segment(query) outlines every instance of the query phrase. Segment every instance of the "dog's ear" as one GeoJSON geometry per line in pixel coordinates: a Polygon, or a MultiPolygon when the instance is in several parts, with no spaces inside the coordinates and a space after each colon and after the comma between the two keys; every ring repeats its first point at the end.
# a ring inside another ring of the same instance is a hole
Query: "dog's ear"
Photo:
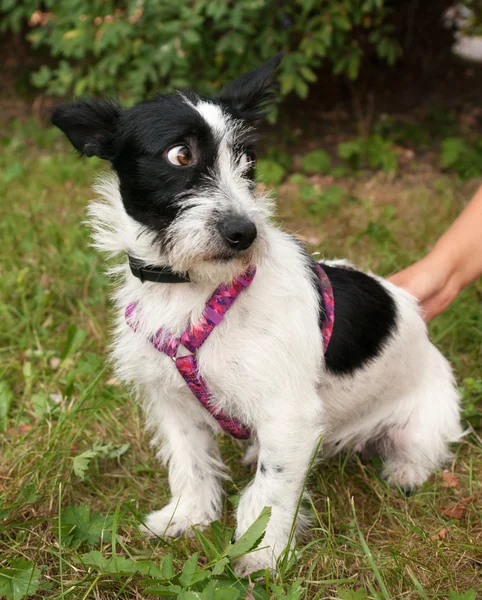
{"type": "Polygon", "coordinates": [[[110,100],[97,101],[89,99],[60,105],[55,108],[51,118],[52,124],[62,130],[76,149],[82,154],[90,157],[95,156],[107,160],[112,160],[114,156],[114,143],[117,131],[118,121],[122,110],[118,104],[110,100]]]}
{"type": "Polygon", "coordinates": [[[221,92],[218,99],[231,110],[235,116],[248,120],[257,120],[263,118],[267,113],[276,96],[278,88],[274,80],[274,74],[278,67],[283,57],[283,53],[278,53],[262,65],[254,70],[245,73],[235,80],[229,83],[221,92]]]}

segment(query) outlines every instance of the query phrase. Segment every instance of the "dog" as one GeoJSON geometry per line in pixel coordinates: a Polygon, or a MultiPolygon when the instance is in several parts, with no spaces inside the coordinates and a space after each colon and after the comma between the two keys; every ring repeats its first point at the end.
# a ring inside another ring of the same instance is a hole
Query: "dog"
{"type": "Polygon", "coordinates": [[[222,483],[227,474],[214,438],[221,429],[252,442],[247,454],[257,465],[255,477],[244,491],[238,504],[236,536],[242,535],[267,505],[272,509],[262,548],[239,559],[234,569],[241,576],[266,568],[275,570],[278,556],[293,541],[290,533],[310,463],[322,439],[321,454],[326,457],[342,451],[375,449],[383,457],[385,479],[409,493],[450,458],[449,445],[461,437],[459,397],[449,363],[430,341],[415,297],[381,278],[363,272],[343,261],[315,262],[298,240],[272,223],[273,203],[255,184],[256,153],[256,126],[276,97],[274,75],[281,58],[277,56],[228,84],[216,98],[206,98],[190,91],[160,95],[125,110],[112,100],[81,100],[56,107],[51,122],[62,130],[81,155],[100,157],[111,163],[114,172],[95,186],[99,197],[89,208],[95,247],[110,254],[127,257],[110,271],[119,280],[113,298],[116,316],[112,355],[118,377],[133,387],[145,410],[147,424],[160,460],[168,465],[171,502],[147,516],[144,529],[152,536],[180,536],[221,517],[222,483]]]}

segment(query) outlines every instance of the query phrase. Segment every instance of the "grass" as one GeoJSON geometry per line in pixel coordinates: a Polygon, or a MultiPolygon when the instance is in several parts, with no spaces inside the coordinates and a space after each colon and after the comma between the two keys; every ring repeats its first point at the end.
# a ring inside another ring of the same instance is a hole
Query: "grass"
{"type": "MultiPolygon", "coordinates": [[[[264,580],[251,589],[248,582],[235,580],[230,565],[234,502],[251,475],[240,464],[241,448],[229,438],[220,442],[234,481],[227,484],[223,522],[195,539],[150,542],[137,530],[142,515],[168,501],[167,473],[155,461],[138,407],[110,375],[105,359],[109,336],[109,284],[103,273],[103,259],[89,247],[89,232],[83,221],[93,175],[102,167],[99,161],[82,161],[69,152],[55,131],[32,124],[11,123],[1,140],[0,189],[3,210],[0,225],[2,344],[0,366],[0,597],[14,598],[135,599],[169,594],[187,599],[204,598],[269,597],[299,599],[344,598],[474,598],[482,588],[482,536],[481,343],[481,282],[464,291],[452,306],[430,326],[432,337],[452,363],[463,392],[467,416],[475,427],[457,447],[448,474],[438,474],[410,499],[389,488],[378,478],[379,464],[343,457],[315,469],[309,487],[314,526],[298,544],[297,558],[284,561],[278,581],[264,580]]],[[[285,180],[278,189],[280,221],[309,240],[310,249],[327,257],[344,256],[385,276],[420,257],[459,212],[475,187],[418,166],[395,178],[372,172],[334,181],[330,177],[309,181],[315,191],[334,184],[342,190],[334,203],[323,204],[324,193],[313,211],[309,194],[300,199],[300,180],[285,180]]]]}

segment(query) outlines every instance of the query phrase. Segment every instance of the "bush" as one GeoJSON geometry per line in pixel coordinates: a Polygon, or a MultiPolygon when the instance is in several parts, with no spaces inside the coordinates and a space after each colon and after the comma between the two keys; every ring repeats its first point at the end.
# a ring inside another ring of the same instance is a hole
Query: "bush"
{"type": "Polygon", "coordinates": [[[321,149],[309,152],[303,156],[301,167],[304,172],[311,173],[321,173],[325,174],[329,172],[331,167],[331,156],[325,151],[321,149]]]}
{"type": "Polygon", "coordinates": [[[309,87],[317,78],[316,71],[322,63],[330,66],[334,74],[342,74],[353,80],[358,76],[362,62],[369,59],[393,64],[400,52],[400,46],[392,36],[393,28],[389,20],[394,10],[388,6],[389,0],[303,0],[280,2],[272,0],[177,0],[173,2],[166,0],[0,0],[1,26],[3,31],[22,31],[28,28],[27,38],[34,49],[46,47],[52,59],[32,75],[32,83],[52,94],[118,94],[132,102],[155,92],[193,86],[205,93],[214,93],[226,82],[281,50],[287,54],[278,74],[282,95],[292,92],[303,98],[307,96],[309,87]]]}
{"type": "Polygon", "coordinates": [[[372,135],[365,138],[359,138],[351,141],[340,143],[337,150],[340,158],[344,159],[353,170],[358,170],[365,167],[377,169],[381,168],[384,172],[388,174],[396,171],[398,166],[398,158],[397,153],[393,150],[391,141],[383,139],[380,135],[372,135]]]}
{"type": "Polygon", "coordinates": [[[274,186],[279,185],[282,181],[286,173],[286,172],[283,166],[273,160],[267,159],[259,159],[256,168],[257,177],[258,181],[267,185],[274,186]]]}
{"type": "Polygon", "coordinates": [[[482,139],[478,139],[474,144],[463,138],[457,137],[450,137],[442,141],[441,151],[440,164],[443,169],[454,171],[464,180],[480,176],[482,172],[482,139]]]}

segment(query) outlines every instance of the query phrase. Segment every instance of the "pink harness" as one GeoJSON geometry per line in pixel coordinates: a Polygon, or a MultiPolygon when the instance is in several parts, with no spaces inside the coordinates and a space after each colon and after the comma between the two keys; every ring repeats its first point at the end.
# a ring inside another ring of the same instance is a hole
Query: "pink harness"
{"type": "MultiPolygon", "coordinates": [[[[218,287],[207,302],[201,318],[196,323],[189,326],[179,338],[174,337],[166,331],[160,329],[152,336],[147,339],[156,350],[165,354],[173,360],[178,371],[194,395],[206,410],[216,419],[223,430],[237,439],[248,439],[251,433],[249,428],[242,424],[238,419],[231,417],[213,406],[212,397],[205,381],[199,373],[196,354],[213,330],[222,320],[237,298],[252,282],[256,273],[256,266],[250,266],[247,270],[234,278],[230,284],[223,284],[218,287]],[[184,356],[177,356],[180,344],[193,354],[184,356]]],[[[332,335],[334,320],[334,298],[332,286],[325,272],[319,264],[315,262],[319,278],[325,306],[325,318],[322,328],[323,346],[325,354],[332,335]]],[[[137,304],[133,302],[126,307],[125,317],[128,324],[135,332],[138,328],[137,304]]]]}

